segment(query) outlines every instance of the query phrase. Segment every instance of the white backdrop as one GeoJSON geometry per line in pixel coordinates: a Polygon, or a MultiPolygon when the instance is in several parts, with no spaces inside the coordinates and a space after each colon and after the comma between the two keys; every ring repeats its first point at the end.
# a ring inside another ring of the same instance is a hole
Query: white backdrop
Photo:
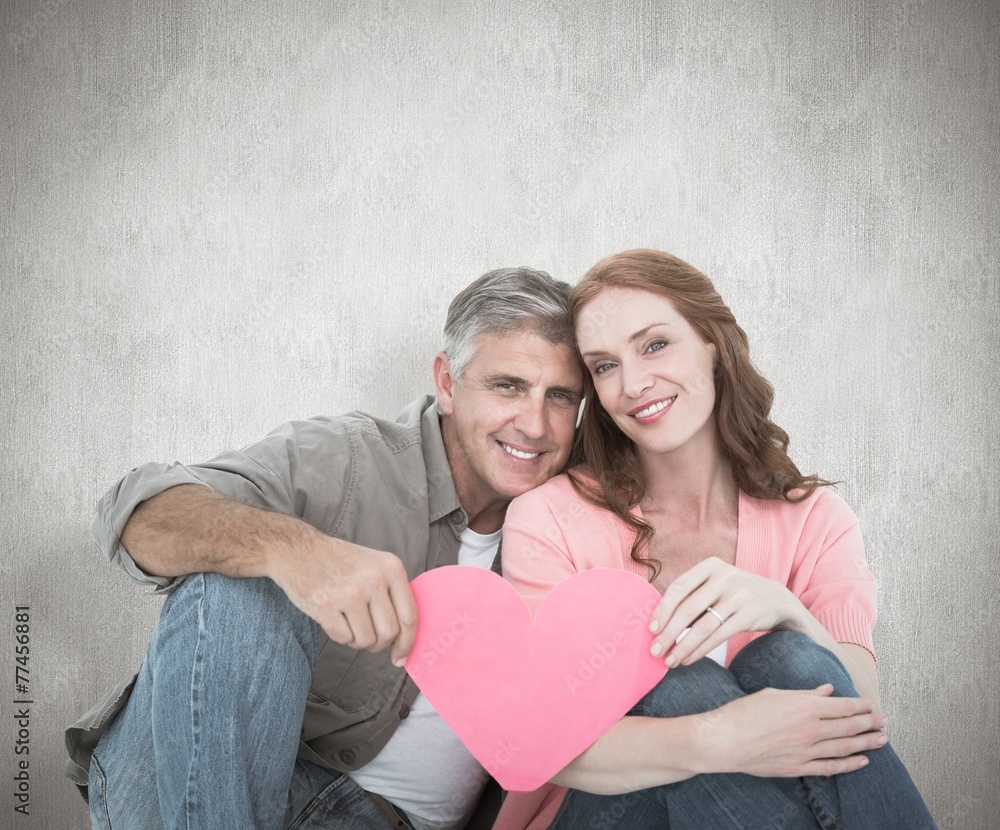
{"type": "Polygon", "coordinates": [[[788,430],[799,467],[842,481],[839,491],[858,513],[881,592],[879,672],[890,735],[944,829],[987,830],[1000,810],[997,672],[998,434],[1000,94],[997,5],[991,2],[689,2],[385,3],[204,3],[191,0],[12,0],[0,9],[0,228],[2,427],[2,716],[0,826],[86,829],[84,803],[62,775],[62,727],[141,660],[159,604],[105,562],[88,536],[93,503],[124,471],[145,460],[195,461],[250,441],[286,419],[358,408],[389,415],[425,389],[447,302],[460,287],[489,268],[526,263],[573,282],[601,256],[636,245],[662,247],[710,274],[750,335],[755,360],[777,388],[776,420],[788,430]],[[13,813],[15,746],[14,607],[31,608],[30,817],[13,813]]]}

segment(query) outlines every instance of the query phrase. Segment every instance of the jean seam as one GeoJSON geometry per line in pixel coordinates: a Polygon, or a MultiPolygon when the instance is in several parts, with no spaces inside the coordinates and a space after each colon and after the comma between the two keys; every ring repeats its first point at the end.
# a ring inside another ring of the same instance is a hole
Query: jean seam
{"type": "Polygon", "coordinates": [[[346,801],[339,790],[345,787],[351,788],[353,781],[346,773],[343,773],[326,786],[305,805],[286,828],[286,830],[295,830],[312,817],[334,795],[338,796],[335,803],[336,807],[336,813],[328,817],[334,819],[342,815],[349,818],[353,816],[352,808],[356,805],[366,803],[376,806],[365,791],[358,787],[355,792],[348,792],[346,801]]]}
{"type": "Polygon", "coordinates": [[[571,793],[567,792],[565,796],[562,800],[558,808],[555,816],[549,826],[551,828],[558,827],[559,822],[568,809],[569,797],[571,793]]]}
{"type": "MultiPolygon", "coordinates": [[[[708,797],[716,804],[720,811],[727,817],[734,827],[740,830],[749,830],[742,822],[732,811],[724,799],[720,799],[711,786],[706,782],[706,777],[712,774],[695,775],[692,781],[697,780],[708,797]]],[[[669,803],[661,805],[669,816],[670,812],[669,803]]],[[[660,788],[660,793],[664,793],[664,789],[660,788]]]]}
{"type": "Polygon", "coordinates": [[[198,806],[197,768],[200,762],[201,736],[200,698],[199,689],[203,674],[202,665],[206,628],[204,619],[207,585],[204,575],[200,575],[202,591],[198,604],[198,630],[192,663],[190,704],[191,708],[192,740],[192,759],[184,798],[185,824],[190,827],[193,812],[198,806]]]}
{"type": "Polygon", "coordinates": [[[823,830],[845,830],[842,826],[823,804],[817,799],[804,778],[800,778],[803,790],[805,791],[807,804],[813,813],[817,822],[823,830]]]}
{"type": "MultiPolygon", "coordinates": [[[[107,787],[106,777],[103,770],[100,765],[96,755],[92,755],[91,764],[95,772],[99,782],[99,793],[96,794],[100,810],[103,814],[105,828],[111,829],[110,815],[108,811],[106,787],[107,787]]],[[[88,795],[90,800],[91,812],[95,811],[93,801],[95,794],[89,791],[88,795]]]]}

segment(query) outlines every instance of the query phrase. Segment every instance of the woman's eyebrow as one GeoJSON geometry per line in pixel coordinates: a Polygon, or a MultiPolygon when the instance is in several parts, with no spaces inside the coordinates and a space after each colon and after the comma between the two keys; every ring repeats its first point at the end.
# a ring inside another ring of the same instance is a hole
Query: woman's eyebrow
{"type": "MultiPolygon", "coordinates": [[[[634,333],[628,338],[628,342],[633,342],[647,335],[651,330],[660,326],[669,326],[668,322],[655,322],[634,333]]],[[[581,353],[583,357],[590,357],[609,354],[608,352],[600,351],[590,351],[581,353]]]]}
{"type": "Polygon", "coordinates": [[[662,325],[666,325],[666,323],[652,323],[629,337],[628,342],[633,342],[647,335],[652,329],[662,325]]]}

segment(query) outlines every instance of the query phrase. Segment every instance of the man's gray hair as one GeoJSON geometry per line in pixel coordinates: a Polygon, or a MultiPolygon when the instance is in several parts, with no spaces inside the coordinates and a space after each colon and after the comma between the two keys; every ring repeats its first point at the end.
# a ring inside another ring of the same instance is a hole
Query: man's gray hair
{"type": "Polygon", "coordinates": [[[474,281],[456,296],[450,304],[444,331],[444,350],[448,357],[452,376],[458,383],[475,354],[480,336],[486,334],[505,334],[523,331],[536,333],[552,344],[565,344],[575,349],[575,338],[569,312],[569,296],[571,288],[568,284],[554,279],[545,272],[525,267],[494,269],[474,281]]]}

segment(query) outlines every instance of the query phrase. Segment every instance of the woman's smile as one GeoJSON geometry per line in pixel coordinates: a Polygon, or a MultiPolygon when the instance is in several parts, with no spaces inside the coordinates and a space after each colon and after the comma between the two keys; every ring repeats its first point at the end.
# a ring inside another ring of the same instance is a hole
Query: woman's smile
{"type": "Polygon", "coordinates": [[[664,400],[655,401],[649,404],[645,404],[632,410],[628,414],[642,424],[649,424],[658,420],[659,416],[666,412],[676,400],[677,396],[675,395],[664,400]]]}

